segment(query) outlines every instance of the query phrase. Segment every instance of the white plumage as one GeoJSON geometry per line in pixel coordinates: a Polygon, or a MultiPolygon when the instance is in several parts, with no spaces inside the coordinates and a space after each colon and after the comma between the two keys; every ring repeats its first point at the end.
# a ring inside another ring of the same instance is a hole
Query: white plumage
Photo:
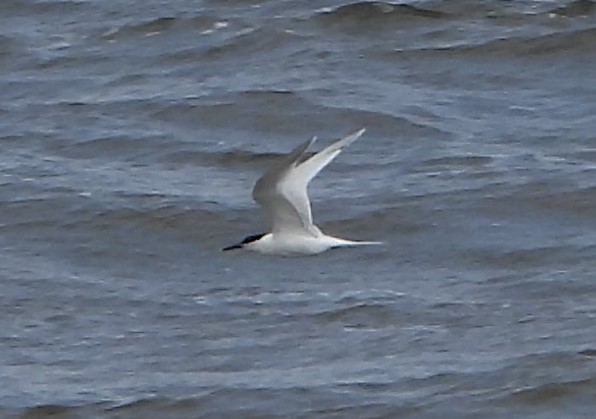
{"type": "Polygon", "coordinates": [[[378,242],[352,241],[325,235],[313,222],[310,202],[307,191],[308,183],[347,146],[355,141],[365,132],[364,128],[337,141],[305,160],[302,159],[305,152],[315,141],[316,137],[298,146],[282,160],[276,164],[256,182],[252,194],[253,198],[266,212],[270,221],[270,233],[249,236],[240,243],[226,248],[224,250],[244,248],[266,254],[291,255],[309,255],[321,253],[331,248],[363,245],[382,244],[378,242]]]}

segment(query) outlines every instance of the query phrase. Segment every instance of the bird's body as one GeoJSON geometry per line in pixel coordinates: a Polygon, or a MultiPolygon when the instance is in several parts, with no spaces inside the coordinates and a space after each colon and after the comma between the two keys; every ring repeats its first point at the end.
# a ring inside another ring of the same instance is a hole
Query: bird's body
{"type": "Polygon", "coordinates": [[[265,254],[288,256],[315,255],[333,248],[373,244],[381,244],[377,242],[362,242],[346,240],[322,234],[319,236],[315,236],[307,234],[302,235],[292,234],[276,234],[268,233],[258,240],[247,244],[242,247],[265,254]]]}
{"type": "Polygon", "coordinates": [[[271,232],[247,237],[239,244],[225,248],[224,250],[243,248],[261,253],[287,256],[310,255],[318,254],[332,248],[379,244],[379,242],[352,241],[325,235],[313,223],[310,203],[307,191],[308,184],[317,174],[339,154],[342,148],[350,144],[360,137],[365,130],[360,130],[339,140],[305,160],[300,161],[306,149],[314,142],[315,138],[302,144],[293,150],[290,154],[271,169],[256,182],[252,195],[256,202],[266,211],[271,223],[271,232]]]}

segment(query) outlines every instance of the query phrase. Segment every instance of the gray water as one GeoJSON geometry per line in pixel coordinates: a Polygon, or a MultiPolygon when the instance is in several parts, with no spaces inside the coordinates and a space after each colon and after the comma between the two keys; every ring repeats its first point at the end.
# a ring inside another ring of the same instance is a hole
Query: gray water
{"type": "Polygon", "coordinates": [[[594,1],[414,1],[409,3],[330,1],[199,1],[1,0],[0,15],[0,417],[29,418],[311,418],[592,418],[596,409],[596,5],[594,1]],[[267,228],[249,192],[255,180],[284,153],[316,134],[318,148],[361,127],[368,130],[316,178],[310,186],[315,221],[324,232],[346,238],[387,242],[383,247],[335,250],[312,258],[275,258],[240,252],[221,252],[221,248],[267,228]]]}

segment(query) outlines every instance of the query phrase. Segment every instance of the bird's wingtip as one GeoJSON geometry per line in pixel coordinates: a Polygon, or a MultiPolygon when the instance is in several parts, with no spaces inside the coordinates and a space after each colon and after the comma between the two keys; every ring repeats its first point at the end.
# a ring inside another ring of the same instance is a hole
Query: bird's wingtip
{"type": "Polygon", "coordinates": [[[340,148],[341,148],[348,145],[352,143],[362,136],[362,134],[366,131],[366,127],[362,127],[362,128],[348,135],[337,142],[336,145],[340,148]]]}

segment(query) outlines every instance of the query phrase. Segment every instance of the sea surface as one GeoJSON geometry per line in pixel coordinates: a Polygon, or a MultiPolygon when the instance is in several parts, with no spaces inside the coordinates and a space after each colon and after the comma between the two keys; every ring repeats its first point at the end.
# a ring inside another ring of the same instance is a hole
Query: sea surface
{"type": "Polygon", "coordinates": [[[1,0],[0,5],[0,418],[56,418],[594,418],[596,414],[596,2],[584,0],[450,1],[250,0],[1,0]],[[352,239],[385,241],[382,247],[334,250],[315,257],[283,258],[220,250],[268,227],[250,193],[255,180],[290,149],[316,135],[314,151],[364,126],[368,130],[310,184],[315,222],[326,233],[352,239]]]}

